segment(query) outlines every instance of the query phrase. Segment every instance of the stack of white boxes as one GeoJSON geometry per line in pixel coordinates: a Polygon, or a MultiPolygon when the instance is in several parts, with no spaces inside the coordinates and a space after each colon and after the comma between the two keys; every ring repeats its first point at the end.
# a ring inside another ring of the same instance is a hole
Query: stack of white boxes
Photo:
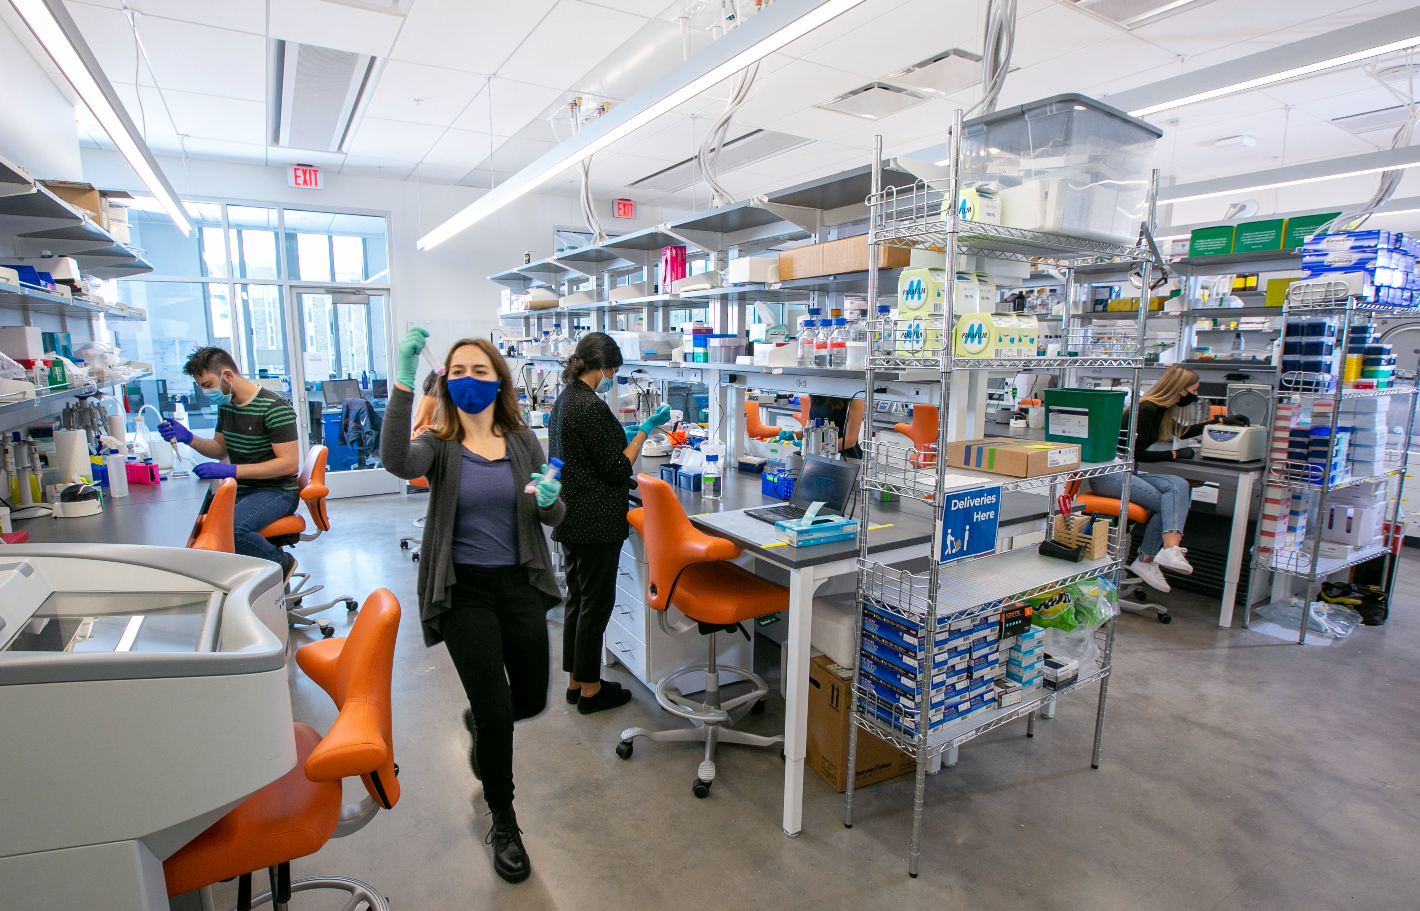
{"type": "Polygon", "coordinates": [[[963,637],[969,649],[970,659],[966,693],[948,700],[947,715],[953,720],[960,720],[996,705],[996,696],[994,681],[1000,661],[999,640],[1000,614],[995,613],[976,618],[970,631],[963,637]]]}
{"type": "Polygon", "coordinates": [[[1005,665],[1005,676],[1007,680],[1018,685],[1026,692],[1040,687],[1044,655],[1045,631],[1043,627],[1033,626],[1019,635],[1007,651],[1005,665]]]}
{"type": "Polygon", "coordinates": [[[1389,398],[1377,396],[1342,400],[1339,424],[1350,428],[1349,468],[1351,477],[1362,478],[1375,477],[1387,471],[1385,451],[1389,441],[1389,429],[1387,425],[1389,398]]]}
{"type": "Polygon", "coordinates": [[[1382,544],[1383,518],[1386,506],[1388,485],[1385,481],[1360,483],[1329,494],[1324,514],[1319,520],[1319,534],[1322,540],[1321,557],[1349,559],[1354,553],[1382,544]]]}

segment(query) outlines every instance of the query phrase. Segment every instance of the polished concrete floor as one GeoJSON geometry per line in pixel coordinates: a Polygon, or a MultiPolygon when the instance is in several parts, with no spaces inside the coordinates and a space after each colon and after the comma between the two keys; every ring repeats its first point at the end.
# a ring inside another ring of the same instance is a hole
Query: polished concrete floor
{"type": "MultiPolygon", "coordinates": [[[[1023,722],[1005,726],[961,749],[959,765],[928,779],[920,879],[905,875],[913,789],[910,776],[862,789],[854,829],[842,827],[842,798],[811,772],[805,782],[804,834],[792,841],[780,833],[782,765],[775,751],[722,747],[714,793],[702,802],[689,793],[700,749],[692,744],[638,744],[633,760],[621,762],[612,750],[627,725],[675,726],[643,686],[624,709],[584,718],[561,699],[565,678],[554,670],[547,712],[518,726],[515,740],[516,806],[534,868],[531,880],[513,887],[496,878],[489,861],[487,809],[466,764],[467,736],[458,720],[465,700],[445,650],[424,648],[418,630],[414,566],[398,546],[424,502],[394,496],[331,502],[333,533],[296,550],[303,566],[342,595],[389,587],[405,606],[394,675],[394,712],[402,801],[362,831],[294,864],[297,877],[320,873],[354,877],[382,889],[395,909],[827,909],[868,907],[1180,911],[1207,909],[1413,909],[1420,905],[1420,780],[1415,750],[1420,738],[1420,624],[1415,613],[1420,557],[1403,560],[1398,602],[1387,627],[1358,629],[1348,642],[1301,648],[1254,632],[1216,629],[1217,604],[1184,592],[1165,596],[1177,619],[1168,626],[1135,615],[1121,618],[1101,769],[1089,769],[1096,690],[1062,700],[1057,715],[1025,739],[1023,722]]],[[[292,665],[296,716],[323,731],[335,715],[329,700],[292,665]]],[[[771,700],[769,711],[745,728],[768,733],[783,723],[782,701],[771,700]]],[[[340,902],[297,896],[296,908],[339,908],[340,902]]],[[[549,618],[555,668],[560,665],[560,622],[549,618]]],[[[350,621],[339,609],[328,614],[342,632],[350,621]]],[[[229,908],[234,889],[223,885],[217,896],[229,908]]],[[[606,675],[630,684],[629,674],[612,668],[606,675]]]]}

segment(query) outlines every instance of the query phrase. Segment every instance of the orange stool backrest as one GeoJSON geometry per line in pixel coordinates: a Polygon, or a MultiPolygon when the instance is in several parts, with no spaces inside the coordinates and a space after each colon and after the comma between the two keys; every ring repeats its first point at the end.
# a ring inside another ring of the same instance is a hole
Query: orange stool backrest
{"type": "Polygon", "coordinates": [[[347,638],[316,641],[296,650],[298,666],[327,692],[339,710],[339,716],[305,763],[305,773],[311,781],[332,781],[359,775],[371,797],[387,810],[399,800],[400,790],[394,767],[391,704],[392,665],[401,612],[399,602],[388,589],[378,589],[365,600],[347,638]]]}
{"type": "Polygon", "coordinates": [[[911,423],[897,423],[893,430],[911,439],[914,448],[923,454],[915,458],[920,465],[935,464],[935,453],[928,453],[928,448],[937,444],[939,429],[939,412],[935,406],[921,405],[912,405],[911,423]]]}
{"type": "Polygon", "coordinates": [[[673,490],[667,482],[638,473],[637,482],[643,506],[628,513],[628,520],[644,540],[649,566],[649,586],[645,595],[647,604],[657,610],[665,610],[669,607],[676,582],[685,568],[695,563],[734,559],[740,555],[741,549],[731,541],[701,533],[692,526],[673,490]]]}
{"type": "Polygon", "coordinates": [[[800,409],[794,416],[802,427],[807,427],[811,408],[811,397],[806,394],[799,394],[800,405],[800,409]]]}
{"type": "Polygon", "coordinates": [[[188,545],[189,549],[234,553],[234,508],[238,482],[232,478],[227,478],[220,483],[204,515],[198,519],[199,530],[188,545]]]}
{"type": "Polygon", "coordinates": [[[305,503],[314,524],[322,531],[330,531],[330,524],[326,504],[326,498],[329,492],[325,479],[328,451],[322,444],[311,447],[298,478],[301,498],[305,503]]]}
{"type": "Polygon", "coordinates": [[[754,438],[763,439],[777,437],[779,431],[779,427],[771,427],[762,423],[760,415],[760,403],[756,401],[745,401],[745,422],[747,435],[754,438]]]}

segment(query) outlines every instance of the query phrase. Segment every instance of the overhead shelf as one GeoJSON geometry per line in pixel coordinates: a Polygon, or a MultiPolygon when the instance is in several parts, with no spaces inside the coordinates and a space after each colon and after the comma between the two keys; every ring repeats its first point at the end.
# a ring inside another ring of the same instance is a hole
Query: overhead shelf
{"type": "Polygon", "coordinates": [[[1233,272],[1258,272],[1299,271],[1302,266],[1301,249],[1230,254],[1199,257],[1185,257],[1170,264],[1170,268],[1181,276],[1215,275],[1233,272]]]}
{"type": "Polygon", "coordinates": [[[73,299],[26,286],[0,283],[0,308],[22,310],[27,310],[34,313],[72,317],[87,318],[94,315],[104,315],[114,319],[133,320],[146,320],[145,311],[119,306],[110,306],[100,301],[73,299]]]}

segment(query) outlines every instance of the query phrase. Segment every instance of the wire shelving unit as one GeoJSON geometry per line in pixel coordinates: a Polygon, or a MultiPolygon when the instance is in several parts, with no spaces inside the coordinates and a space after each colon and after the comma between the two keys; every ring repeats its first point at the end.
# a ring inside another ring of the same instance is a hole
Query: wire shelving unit
{"type": "MultiPolygon", "coordinates": [[[[1162,268],[1151,236],[1158,178],[1154,172],[1140,243],[1128,246],[970,221],[957,217],[960,188],[962,117],[959,110],[953,120],[947,178],[883,189],[881,137],[876,142],[870,196],[868,301],[879,298],[879,246],[899,246],[945,251],[943,312],[909,320],[888,318],[871,322],[864,410],[873,414],[876,373],[919,367],[935,372],[940,420],[937,444],[921,450],[884,441],[865,440],[860,515],[868,516],[873,492],[886,492],[932,504],[937,527],[929,570],[914,574],[869,560],[863,536],[859,560],[857,649],[861,649],[865,607],[916,629],[928,644],[950,624],[990,615],[1009,602],[1054,591],[1074,582],[1100,576],[1117,580],[1129,549],[1125,522],[1116,524],[1103,558],[1072,563],[1041,556],[1034,546],[991,553],[947,564],[938,563],[945,491],[971,484],[972,476],[1006,490],[1026,490],[1049,493],[1049,526],[1053,529],[1058,497],[1071,482],[1116,473],[1124,475],[1121,499],[1127,503],[1133,466],[1134,408],[1111,461],[1082,464],[1075,470],[1022,479],[949,467],[943,457],[951,430],[946,407],[954,371],[1050,370],[1064,378],[1076,368],[1109,367],[1132,370],[1131,402],[1136,400],[1145,357],[1140,347],[1148,311],[1141,303],[1133,336],[1107,339],[1060,357],[968,358],[954,354],[956,256],[977,255],[1060,268],[1066,273],[1067,301],[1074,298],[1076,266],[1112,263],[1138,272],[1141,288],[1149,289],[1151,268],[1162,268]]],[[[1057,698],[1097,682],[1100,686],[1091,766],[1098,768],[1114,637],[1113,618],[1095,631],[1100,654],[1097,665],[1081,667],[1077,682],[1057,690],[1029,690],[1018,704],[982,710],[946,724],[932,724],[932,660],[918,661],[915,711],[900,700],[886,700],[860,678],[861,661],[854,661],[848,769],[855,769],[859,731],[867,731],[916,756],[916,773],[908,874],[918,875],[926,774],[936,758],[989,731],[1023,717],[1031,735],[1038,712],[1050,716],[1057,698]]],[[[851,770],[845,800],[845,827],[853,826],[854,786],[851,770]]],[[[1067,306],[1061,336],[1069,339],[1070,314],[1067,306]]]]}
{"type": "MultiPolygon", "coordinates": [[[[1322,401],[1331,402],[1328,460],[1323,464],[1273,458],[1270,436],[1264,478],[1264,499],[1301,490],[1315,498],[1315,505],[1308,503],[1310,537],[1284,548],[1266,548],[1262,536],[1263,522],[1259,520],[1253,555],[1254,570],[1270,571],[1286,582],[1273,587],[1274,596],[1294,594],[1291,583],[1299,579],[1304,586],[1304,607],[1298,629],[1298,644],[1305,643],[1311,604],[1328,576],[1383,556],[1382,579],[1388,580],[1402,530],[1399,526],[1400,490],[1407,468],[1414,423],[1416,387],[1413,380],[1378,389],[1347,388],[1341,375],[1286,371],[1280,362],[1276,369],[1275,403],[1301,406],[1322,401]],[[1381,473],[1360,477],[1333,474],[1343,401],[1370,398],[1388,399],[1398,396],[1407,398],[1404,441],[1397,449],[1386,444],[1381,473]],[[1378,544],[1354,550],[1345,556],[1322,556],[1321,522],[1331,493],[1373,481],[1387,485],[1387,511],[1378,544]]],[[[1408,315],[1417,311],[1412,307],[1393,307],[1370,302],[1353,295],[1343,282],[1313,282],[1289,288],[1283,315],[1288,318],[1331,316],[1339,319],[1337,347],[1345,359],[1353,329],[1381,316],[1408,315]]],[[[1269,436],[1279,428],[1276,408],[1269,436]]],[[[1250,618],[1251,593],[1246,598],[1245,618],[1250,618]]]]}

